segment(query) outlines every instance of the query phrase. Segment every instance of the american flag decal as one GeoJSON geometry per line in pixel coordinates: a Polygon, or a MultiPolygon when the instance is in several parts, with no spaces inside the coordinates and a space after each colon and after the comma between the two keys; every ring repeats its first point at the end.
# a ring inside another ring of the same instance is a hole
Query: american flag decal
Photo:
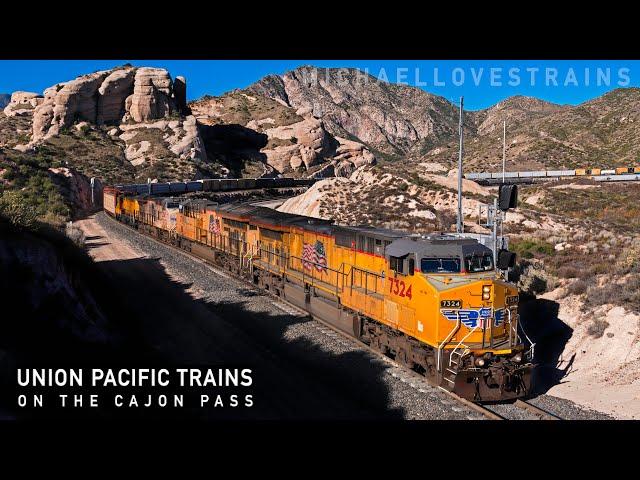
{"type": "Polygon", "coordinates": [[[220,228],[219,219],[216,218],[212,215],[210,215],[209,224],[209,231],[214,234],[219,234],[220,232],[220,228]]]}
{"type": "Polygon", "coordinates": [[[314,268],[319,272],[327,271],[327,262],[325,250],[323,243],[317,240],[315,244],[305,243],[303,245],[302,260],[303,267],[308,270],[314,268]]]}

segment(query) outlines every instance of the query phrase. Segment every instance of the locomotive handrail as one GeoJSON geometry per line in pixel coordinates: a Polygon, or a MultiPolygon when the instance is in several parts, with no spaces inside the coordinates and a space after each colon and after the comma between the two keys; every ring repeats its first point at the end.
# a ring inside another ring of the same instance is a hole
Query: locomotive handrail
{"type": "Polygon", "coordinates": [[[461,320],[459,311],[456,311],[457,318],[456,320],[456,324],[446,337],[444,341],[440,343],[438,347],[437,364],[437,371],[440,372],[441,370],[440,365],[441,361],[442,351],[445,345],[449,343],[451,339],[459,329],[461,324],[461,320]]]}
{"type": "MultiPolygon", "coordinates": [[[[453,355],[456,351],[471,334],[479,328],[478,324],[475,327],[468,332],[452,350],[450,354],[450,365],[453,355]]],[[[464,346],[468,348],[467,344],[464,346]]]]}
{"type": "Polygon", "coordinates": [[[531,360],[533,360],[534,354],[535,343],[531,340],[524,329],[524,327],[518,322],[519,325],[525,337],[531,346],[530,347],[529,351],[531,356],[531,360]]]}

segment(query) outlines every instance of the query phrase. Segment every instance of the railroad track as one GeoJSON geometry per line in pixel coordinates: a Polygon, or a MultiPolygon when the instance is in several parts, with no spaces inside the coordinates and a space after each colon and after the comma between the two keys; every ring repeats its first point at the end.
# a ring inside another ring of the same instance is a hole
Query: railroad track
{"type": "Polygon", "coordinates": [[[528,402],[521,400],[517,400],[513,405],[517,408],[525,410],[537,416],[542,420],[561,420],[560,418],[528,402]]]}
{"type": "MultiPolygon", "coordinates": [[[[475,403],[461,397],[441,387],[430,384],[424,377],[396,362],[381,352],[350,336],[321,319],[269,291],[258,290],[271,297],[276,305],[284,312],[288,314],[296,314],[313,319],[320,324],[328,328],[345,339],[352,344],[366,350],[373,355],[392,366],[400,369],[407,375],[415,379],[426,386],[437,389],[464,406],[490,420],[508,420],[508,418],[501,415],[481,404],[475,403]]],[[[105,214],[111,221],[147,238],[160,245],[168,247],[195,261],[205,265],[217,274],[225,278],[234,278],[255,288],[255,285],[244,278],[221,268],[217,265],[209,261],[168,243],[162,241],[150,235],[143,233],[129,225],[120,222],[105,214]]],[[[560,418],[533,405],[523,400],[518,400],[512,405],[533,414],[540,420],[559,420],[560,418]]]]}

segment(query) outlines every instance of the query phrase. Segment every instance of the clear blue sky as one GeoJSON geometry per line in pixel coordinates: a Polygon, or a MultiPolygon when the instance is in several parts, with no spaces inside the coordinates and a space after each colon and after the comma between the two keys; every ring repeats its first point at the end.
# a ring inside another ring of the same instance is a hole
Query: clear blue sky
{"type": "Polygon", "coordinates": [[[186,77],[189,101],[207,94],[218,95],[235,88],[244,88],[269,73],[281,74],[300,65],[312,65],[323,68],[332,67],[352,67],[367,71],[372,75],[394,83],[401,82],[416,86],[456,102],[462,94],[465,98],[465,108],[473,110],[488,107],[505,98],[514,95],[527,95],[562,104],[577,104],[621,86],[640,87],[640,61],[490,61],[439,61],[386,60],[382,61],[246,60],[86,60],[36,60],[16,61],[0,60],[0,93],[10,93],[16,90],[41,92],[50,85],[72,79],[81,74],[106,69],[129,62],[137,66],[153,66],[167,68],[173,77],[181,75],[186,77]]]}

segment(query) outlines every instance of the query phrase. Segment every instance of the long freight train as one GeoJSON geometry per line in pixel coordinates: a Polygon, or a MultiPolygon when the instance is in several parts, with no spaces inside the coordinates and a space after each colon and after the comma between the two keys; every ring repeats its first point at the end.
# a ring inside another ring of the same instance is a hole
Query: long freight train
{"type": "Polygon", "coordinates": [[[335,225],[331,221],[280,212],[266,207],[235,203],[219,205],[203,199],[163,198],[130,194],[108,186],[104,191],[104,209],[112,217],[158,239],[226,268],[389,356],[398,362],[424,375],[428,380],[472,401],[500,401],[526,396],[531,389],[532,346],[524,343],[519,334],[518,293],[514,285],[503,280],[495,269],[492,251],[475,240],[446,235],[419,236],[393,230],[335,225]]]}
{"type": "Polygon", "coordinates": [[[602,181],[619,179],[620,180],[636,180],[638,174],[640,174],[640,167],[620,167],[611,169],[591,168],[586,168],[570,170],[552,170],[530,171],[493,172],[471,173],[464,174],[465,178],[472,180],[493,180],[505,178],[511,179],[516,178],[532,179],[533,178],[555,178],[581,176],[586,176],[596,181],[602,181]]]}

